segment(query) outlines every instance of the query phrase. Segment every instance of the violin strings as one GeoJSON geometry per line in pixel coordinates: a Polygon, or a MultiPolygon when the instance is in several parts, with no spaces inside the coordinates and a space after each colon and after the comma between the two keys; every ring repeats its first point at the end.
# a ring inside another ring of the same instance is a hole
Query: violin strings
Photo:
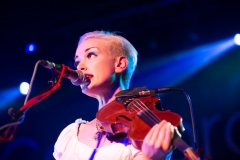
{"type": "Polygon", "coordinates": [[[146,116],[148,112],[149,116],[150,114],[149,118],[153,118],[152,119],[154,123],[155,124],[160,122],[161,120],[148,108],[142,101],[138,100],[139,103],[140,101],[140,105],[138,102],[139,105],[141,106],[141,105],[145,107],[147,112],[146,111],[146,116]]]}
{"type": "Polygon", "coordinates": [[[142,102],[142,104],[138,102],[140,101],[136,100],[134,104],[135,104],[135,106],[139,107],[139,105],[141,109],[142,107],[144,111],[142,113],[141,111],[141,116],[146,119],[146,124],[147,122],[150,126],[154,126],[156,123],[160,122],[159,121],[156,116],[152,113],[150,109],[146,108],[146,107],[142,102]]]}
{"type": "Polygon", "coordinates": [[[159,121],[158,117],[155,116],[152,112],[142,101],[138,100],[135,101],[137,104],[138,105],[144,109],[145,109],[146,112],[143,113],[147,116],[149,116],[150,119],[151,117],[154,123],[154,121],[157,122],[159,121]]]}
{"type": "Polygon", "coordinates": [[[132,105],[136,107],[136,108],[133,107],[133,111],[135,109],[136,111],[136,112],[143,110],[145,110],[141,113],[145,118],[149,118],[148,119],[151,123],[153,125],[160,122],[160,119],[154,114],[152,112],[143,102],[137,99],[137,100],[132,101],[132,105]]]}
{"type": "Polygon", "coordinates": [[[143,110],[146,111],[141,113],[144,114],[145,114],[145,115],[150,117],[154,119],[154,116],[151,115],[151,110],[149,113],[148,109],[149,110],[144,104],[141,104],[137,101],[140,101],[141,103],[141,101],[137,99],[138,100],[135,100],[132,102],[134,106],[138,109],[140,110],[138,111],[136,109],[136,112],[138,112],[143,110]]]}

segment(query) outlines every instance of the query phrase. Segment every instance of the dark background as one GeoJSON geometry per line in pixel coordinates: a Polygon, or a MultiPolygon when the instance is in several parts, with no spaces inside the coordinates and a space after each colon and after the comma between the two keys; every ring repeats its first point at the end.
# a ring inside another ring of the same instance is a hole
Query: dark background
{"type": "MultiPolygon", "coordinates": [[[[217,0],[175,0],[129,1],[125,0],[105,1],[78,1],[74,2],[66,1],[38,1],[0,1],[0,8],[0,83],[0,92],[16,87],[23,81],[30,81],[35,63],[40,59],[46,59],[58,63],[63,63],[73,68],[73,59],[79,38],[83,34],[88,31],[99,30],[119,31],[119,34],[127,38],[139,52],[139,63],[134,77],[131,83],[131,87],[145,86],[158,87],[166,87],[165,84],[158,83],[153,85],[147,74],[141,74],[143,70],[152,63],[152,59],[159,60],[176,55],[180,51],[212,43],[231,37],[240,32],[240,7],[239,2],[232,0],[225,1],[217,0]],[[31,54],[25,53],[25,46],[31,42],[37,43],[37,50],[31,54]]],[[[240,141],[239,137],[240,115],[240,49],[236,46],[190,76],[173,85],[183,88],[189,93],[192,99],[195,117],[198,145],[205,149],[205,155],[215,159],[240,159],[240,141]]],[[[62,129],[79,117],[88,120],[93,119],[97,110],[97,101],[84,95],[78,87],[74,87],[68,80],[63,79],[60,88],[44,101],[34,106],[27,112],[25,120],[18,128],[13,140],[0,143],[0,159],[52,159],[53,146],[62,129]]],[[[169,109],[180,114],[185,122],[186,132],[183,136],[184,140],[193,145],[192,141],[191,124],[188,105],[183,93],[175,93],[161,94],[164,109],[169,109]]],[[[40,67],[33,85],[32,96],[40,92],[46,85],[51,76],[50,71],[40,67]]],[[[0,126],[6,124],[10,119],[6,110],[11,107],[18,109],[23,105],[25,96],[21,96],[11,101],[0,109],[0,126]]],[[[183,159],[182,153],[175,151],[172,159],[183,159]]],[[[0,97],[0,101],[4,102],[6,97],[11,98],[11,94],[0,97]]],[[[162,74],[159,79],[164,80],[167,75],[162,74]]]]}

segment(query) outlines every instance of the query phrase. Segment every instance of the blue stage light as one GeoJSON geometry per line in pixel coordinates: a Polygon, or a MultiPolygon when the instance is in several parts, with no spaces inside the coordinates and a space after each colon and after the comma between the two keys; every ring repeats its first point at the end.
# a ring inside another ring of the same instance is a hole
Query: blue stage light
{"type": "Polygon", "coordinates": [[[35,51],[36,49],[36,44],[32,43],[28,44],[26,47],[26,51],[27,53],[31,53],[35,51]]]}
{"type": "Polygon", "coordinates": [[[20,88],[18,89],[20,89],[20,93],[24,95],[26,95],[28,93],[29,85],[27,82],[23,82],[20,84],[20,88]]]}
{"type": "Polygon", "coordinates": [[[236,45],[240,45],[240,34],[236,34],[234,38],[234,41],[236,45]]]}
{"type": "Polygon", "coordinates": [[[155,88],[159,86],[159,85],[164,86],[175,86],[197,72],[201,69],[206,66],[219,57],[236,46],[232,37],[226,39],[215,42],[200,46],[190,49],[179,52],[169,56],[159,58],[155,57],[147,63],[143,69],[139,69],[135,74],[133,78],[134,85],[131,87],[143,86],[147,86],[150,88],[155,88]]]}

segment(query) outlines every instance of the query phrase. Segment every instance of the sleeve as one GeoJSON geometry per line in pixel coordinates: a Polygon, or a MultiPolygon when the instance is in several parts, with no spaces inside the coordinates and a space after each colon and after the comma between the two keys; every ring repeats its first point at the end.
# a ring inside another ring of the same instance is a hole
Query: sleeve
{"type": "Polygon", "coordinates": [[[66,149],[66,148],[70,141],[73,136],[76,136],[77,130],[77,125],[74,123],[71,124],[67,126],[67,127],[63,129],[58,138],[54,146],[54,148],[53,157],[57,160],[61,159],[61,158],[63,154],[66,149]]]}

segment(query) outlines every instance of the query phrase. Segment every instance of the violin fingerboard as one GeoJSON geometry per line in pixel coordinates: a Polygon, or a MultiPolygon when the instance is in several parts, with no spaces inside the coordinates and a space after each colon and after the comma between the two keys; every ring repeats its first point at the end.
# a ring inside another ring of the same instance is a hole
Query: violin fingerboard
{"type": "Polygon", "coordinates": [[[151,111],[147,110],[141,110],[143,111],[139,111],[137,114],[138,117],[150,126],[152,127],[156,124],[158,124],[161,120],[152,113],[151,111]]]}

